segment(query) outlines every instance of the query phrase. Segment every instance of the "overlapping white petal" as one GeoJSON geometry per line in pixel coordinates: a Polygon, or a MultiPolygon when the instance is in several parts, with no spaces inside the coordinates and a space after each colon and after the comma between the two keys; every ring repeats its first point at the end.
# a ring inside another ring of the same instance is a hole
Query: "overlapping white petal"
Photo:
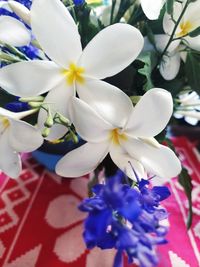
{"type": "Polygon", "coordinates": [[[30,10],[20,3],[16,1],[10,0],[8,1],[8,5],[15,14],[19,16],[19,18],[20,18],[28,25],[30,25],[30,10]]]}
{"type": "Polygon", "coordinates": [[[162,76],[165,80],[170,80],[174,79],[177,75],[179,71],[181,62],[181,57],[179,53],[175,53],[174,55],[167,55],[163,56],[162,61],[160,64],[160,72],[162,76]]]}
{"type": "Polygon", "coordinates": [[[99,32],[90,42],[83,51],[83,53],[79,61],[78,60],[78,65],[83,66],[89,76],[94,77],[99,79],[103,79],[107,77],[115,75],[121,71],[136,59],[139,54],[144,43],[143,38],[140,32],[135,28],[127,24],[117,23],[106,28],[99,32]]]}
{"type": "Polygon", "coordinates": [[[34,127],[25,122],[16,118],[18,117],[22,117],[28,114],[27,112],[17,113],[17,116],[15,113],[9,112],[1,108],[0,111],[0,130],[1,128],[0,137],[0,155],[1,153],[0,162],[0,169],[8,175],[13,178],[17,178],[19,176],[21,169],[21,160],[18,152],[29,152],[34,150],[38,148],[43,143],[43,139],[39,131],[34,127]]]}
{"type": "Polygon", "coordinates": [[[30,31],[26,28],[24,24],[18,20],[9,16],[2,16],[4,15],[0,16],[0,42],[2,43],[6,43],[13,46],[22,46],[27,45],[30,43],[31,39],[31,35],[30,31]]]}
{"type": "Polygon", "coordinates": [[[22,169],[20,157],[18,153],[14,151],[10,145],[9,144],[8,135],[5,131],[0,137],[0,156],[1,154],[0,163],[0,171],[1,169],[4,173],[13,178],[17,178],[19,175],[22,169]]]}
{"type": "Polygon", "coordinates": [[[50,90],[56,86],[64,77],[56,64],[50,61],[35,60],[33,61],[24,61],[8,65],[0,69],[0,86],[6,90],[11,94],[23,97],[35,96],[46,92],[50,90]]]}
{"type": "Polygon", "coordinates": [[[135,174],[133,170],[134,169],[136,173],[139,178],[146,178],[146,173],[142,164],[137,160],[136,160],[128,154],[126,150],[119,146],[116,146],[112,145],[110,149],[110,155],[113,162],[130,178],[136,181],[137,177],[135,177],[135,174]]]}
{"type": "Polygon", "coordinates": [[[127,121],[128,117],[132,110],[133,105],[129,97],[122,91],[116,87],[109,84],[103,81],[95,79],[86,79],[84,84],[80,86],[77,84],[77,91],[80,98],[86,102],[93,108],[106,120],[117,127],[121,127],[123,128],[127,121]],[[112,98],[112,105],[109,104],[112,98]]]}
{"type": "MultiPolygon", "coordinates": [[[[79,135],[89,142],[86,145],[67,154],[58,164],[57,170],[62,176],[71,177],[79,176],[93,170],[98,164],[105,156],[105,151],[109,152],[113,160],[118,167],[127,173],[130,177],[134,179],[134,173],[129,162],[131,162],[135,170],[138,175],[144,175],[143,165],[148,172],[155,174],[161,177],[165,177],[169,178],[178,175],[181,169],[181,165],[175,154],[170,149],[160,145],[152,137],[162,131],[168,122],[172,114],[172,97],[168,92],[162,89],[152,89],[144,95],[130,114],[127,114],[127,124],[123,129],[111,123],[107,123],[86,103],[79,99],[73,98],[71,105],[72,112],[71,116],[79,135]],[[85,159],[80,161],[80,171],[78,166],[82,151],[84,151],[83,157],[87,153],[92,155],[92,159],[88,158],[90,163],[86,163],[85,159]],[[93,156],[96,152],[96,163],[93,156]],[[107,150],[103,150],[105,144],[107,150]],[[84,162],[86,167],[82,166],[84,162]],[[102,150],[98,148],[102,146],[102,150]]],[[[112,99],[109,104],[112,106],[112,99]]],[[[121,125],[120,121],[116,125],[121,125]]]]}
{"type": "MultiPolygon", "coordinates": [[[[171,43],[168,48],[165,55],[163,55],[159,68],[160,72],[162,76],[165,80],[170,80],[174,79],[177,75],[179,71],[180,67],[181,59],[181,52],[178,51],[181,50],[180,42],[182,41],[178,40],[177,40],[172,42],[171,43]]],[[[169,40],[170,36],[166,34],[157,34],[159,35],[155,35],[155,43],[156,47],[160,53],[162,53],[167,45],[169,40]]]]}
{"type": "Polygon", "coordinates": [[[109,136],[109,130],[113,129],[112,125],[107,122],[100,117],[96,111],[92,109],[89,105],[77,98],[73,98],[71,104],[70,113],[70,117],[74,124],[77,132],[79,133],[84,140],[91,142],[98,143],[106,140],[109,136]]]}
{"type": "Polygon", "coordinates": [[[143,9],[143,11],[147,17],[147,18],[151,20],[155,20],[158,19],[161,10],[166,1],[167,0],[140,0],[142,9],[143,9]]]}
{"type": "MultiPolygon", "coordinates": [[[[98,104],[96,100],[93,106],[99,112],[101,106],[100,102],[103,100],[105,108],[109,107],[106,103],[106,97],[112,96],[118,106],[120,100],[125,98],[125,95],[117,89],[103,82],[98,82],[97,79],[104,78],[115,74],[127,66],[137,57],[141,50],[143,45],[143,38],[140,32],[135,28],[129,25],[121,24],[116,24],[109,27],[98,33],[82,52],[80,37],[76,25],[67,9],[60,0],[49,1],[47,10],[46,7],[46,0],[34,0],[31,10],[31,25],[35,36],[44,51],[53,62],[44,61],[21,62],[5,67],[0,70],[0,86],[12,94],[23,97],[31,96],[41,94],[49,91],[58,86],[63,80],[67,81],[62,90],[70,90],[74,87],[87,103],[91,104],[94,99],[99,99],[98,104]],[[96,88],[91,88],[92,82],[87,82],[91,78],[97,82],[93,81],[96,88]]],[[[104,118],[114,120],[117,115],[123,116],[128,110],[130,106],[130,100],[125,113],[121,107],[117,114],[107,115],[104,110],[100,115],[104,118]]],[[[54,106],[64,105],[64,101],[59,102],[59,100],[56,96],[53,100],[55,104],[54,106]]],[[[66,103],[68,103],[70,93],[66,98],[66,103]]],[[[38,116],[42,120],[39,124],[43,123],[43,116],[38,116]]],[[[58,127],[54,127],[53,131],[59,129],[58,127]]],[[[54,132],[54,136],[60,135],[54,132]]],[[[64,92],[58,94],[65,95],[64,92]]]]}
{"type": "Polygon", "coordinates": [[[29,124],[23,121],[10,119],[9,136],[9,143],[12,148],[17,152],[30,152],[34,150],[39,147],[43,143],[43,139],[41,135],[36,128],[29,124]]]}
{"type": "Polygon", "coordinates": [[[154,88],[148,91],[141,99],[133,110],[130,116],[127,124],[125,128],[126,132],[130,135],[134,137],[150,137],[155,136],[163,130],[166,126],[172,114],[173,110],[173,101],[170,93],[163,89],[154,88]]]}
{"type": "Polygon", "coordinates": [[[184,120],[188,123],[192,125],[196,125],[200,120],[200,96],[194,91],[190,92],[184,92],[179,94],[178,99],[179,106],[177,106],[175,112],[174,111],[174,116],[175,118],[180,119],[184,118],[184,120]]]}
{"type": "Polygon", "coordinates": [[[32,5],[31,12],[31,24],[34,35],[45,52],[53,61],[64,68],[67,68],[71,62],[76,62],[80,56],[82,52],[80,38],[77,27],[71,16],[68,11],[64,6],[60,0],[48,1],[48,9],[46,0],[35,0],[32,5]]]}
{"type": "Polygon", "coordinates": [[[129,141],[124,143],[125,148],[130,155],[134,158],[135,158],[140,162],[141,162],[144,167],[148,172],[156,175],[160,177],[169,178],[167,179],[174,177],[181,172],[181,164],[179,160],[173,151],[167,147],[161,145],[158,147],[154,147],[154,146],[142,141],[142,140],[131,138],[133,139],[129,139],[129,141]]]}
{"type": "MultiPolygon", "coordinates": [[[[187,46],[191,47],[191,48],[199,51],[200,49],[200,37],[198,36],[192,38],[187,34],[193,31],[200,26],[200,18],[199,14],[200,10],[200,5],[199,1],[195,1],[190,3],[189,4],[179,23],[175,33],[175,37],[181,37],[185,39],[186,43],[187,46]]],[[[181,13],[182,12],[187,1],[185,0],[181,2],[183,3],[177,2],[175,2],[174,5],[173,17],[174,21],[171,18],[171,16],[166,12],[163,19],[163,28],[165,32],[166,33],[171,35],[172,32],[174,28],[175,25],[174,20],[175,21],[177,21],[181,13]]]]}
{"type": "Polygon", "coordinates": [[[102,142],[98,143],[87,143],[76,149],[72,151],[66,155],[60,160],[56,166],[56,173],[61,176],[72,178],[81,176],[87,174],[95,169],[103,160],[107,154],[108,152],[109,143],[105,142],[102,142]]]}

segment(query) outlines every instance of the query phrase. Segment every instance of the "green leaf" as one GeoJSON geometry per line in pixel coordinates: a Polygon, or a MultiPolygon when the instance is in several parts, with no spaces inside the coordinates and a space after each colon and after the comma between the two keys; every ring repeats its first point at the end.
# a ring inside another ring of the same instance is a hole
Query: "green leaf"
{"type": "Polygon", "coordinates": [[[196,36],[200,35],[200,26],[198,27],[189,33],[188,35],[193,38],[194,37],[198,37],[196,36]]]}
{"type": "Polygon", "coordinates": [[[200,93],[200,55],[192,51],[190,51],[189,53],[188,51],[185,67],[185,71],[188,81],[189,85],[190,85],[192,90],[194,90],[198,93],[200,93]]]}
{"type": "Polygon", "coordinates": [[[192,207],[192,181],[190,176],[185,168],[183,168],[181,174],[179,176],[179,182],[182,186],[183,187],[185,192],[188,199],[189,205],[189,210],[187,222],[187,228],[189,229],[191,227],[192,221],[192,214],[193,216],[192,207]]]}
{"type": "Polygon", "coordinates": [[[154,87],[154,85],[152,81],[151,74],[151,73],[157,62],[157,57],[155,52],[150,51],[148,52],[141,53],[137,60],[142,61],[140,62],[144,63],[144,66],[138,70],[138,74],[139,73],[144,76],[145,76],[146,80],[146,81],[143,87],[144,91],[148,91],[150,89],[154,87]]]}
{"type": "Polygon", "coordinates": [[[173,14],[174,0],[167,0],[166,5],[166,10],[168,14],[172,15],[173,14]]]}

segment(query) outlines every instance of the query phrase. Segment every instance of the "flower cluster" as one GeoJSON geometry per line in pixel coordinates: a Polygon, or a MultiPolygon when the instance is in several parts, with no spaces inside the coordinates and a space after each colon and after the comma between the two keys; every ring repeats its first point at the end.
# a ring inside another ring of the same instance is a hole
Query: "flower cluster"
{"type": "Polygon", "coordinates": [[[150,266],[156,266],[158,259],[156,253],[156,245],[167,243],[165,238],[168,228],[162,223],[168,216],[166,210],[160,206],[160,202],[170,196],[170,193],[167,187],[150,187],[148,180],[141,180],[132,187],[122,183],[126,181],[123,172],[118,172],[116,176],[108,178],[105,184],[99,184],[93,187],[93,192],[94,196],[83,201],[79,207],[81,211],[90,213],[85,221],[84,239],[88,248],[90,249],[96,246],[102,249],[109,249],[114,248],[118,251],[115,260],[114,267],[122,266],[122,255],[124,251],[127,255],[130,263],[137,261],[141,267],[150,266]]]}
{"type": "MultiPolygon", "coordinates": [[[[122,253],[126,252],[130,262],[137,260],[141,266],[156,265],[157,259],[155,245],[165,242],[166,228],[161,225],[161,221],[168,216],[166,211],[160,207],[160,202],[170,194],[165,187],[151,187],[147,179],[152,175],[157,179],[162,178],[159,183],[164,182],[181,173],[181,163],[173,150],[163,144],[167,126],[178,118],[185,117],[185,121],[195,124],[199,122],[200,56],[200,5],[198,0],[106,0],[53,0],[49,1],[43,0],[26,1],[4,0],[0,2],[0,91],[1,96],[0,119],[0,155],[0,170],[14,179],[21,173],[21,152],[29,152],[37,149],[44,143],[61,144],[68,141],[75,143],[75,149],[60,158],[55,168],[56,173],[64,177],[77,177],[90,173],[103,164],[105,158],[110,160],[133,181],[134,186],[130,188],[127,184],[122,183],[123,174],[118,172],[118,176],[107,180],[106,184],[93,187],[94,196],[81,204],[80,208],[90,214],[86,221],[84,237],[88,247],[117,248],[117,253],[114,267],[119,266],[122,260],[122,253]]],[[[184,185],[189,196],[187,181],[184,185]]]]}
{"type": "MultiPolygon", "coordinates": [[[[124,23],[116,23],[101,30],[83,49],[80,35],[76,24],[68,10],[59,0],[51,1],[46,7],[46,0],[34,0],[30,10],[26,7],[15,1],[4,2],[4,7],[16,14],[17,18],[2,15],[0,22],[4,28],[0,33],[0,39],[3,44],[3,56],[7,64],[0,71],[0,86],[10,94],[19,97],[22,102],[27,101],[35,113],[39,111],[37,126],[38,130],[46,139],[54,142],[64,138],[78,140],[76,133],[84,140],[88,142],[84,145],[69,153],[59,161],[56,167],[56,173],[66,177],[75,177],[89,173],[97,167],[109,152],[115,164],[122,170],[126,170],[128,177],[135,179],[127,162],[130,161],[140,176],[145,177],[147,172],[161,177],[170,178],[177,175],[181,170],[180,162],[173,151],[157,142],[154,137],[165,128],[173,112],[173,104],[171,95],[163,89],[153,88],[142,97],[134,108],[130,98],[120,89],[103,80],[120,72],[132,63],[141,52],[144,42],[143,36],[137,28],[124,23]],[[12,46],[20,46],[31,42],[38,49],[37,55],[26,57],[24,48],[18,49],[12,46]],[[8,64],[10,59],[16,62],[8,64]],[[120,43],[117,37],[121,36],[120,43]],[[12,52],[16,54],[12,58],[12,52]],[[19,31],[19,35],[14,34],[19,31]]],[[[3,134],[6,128],[3,122],[4,117],[2,117],[3,134]]],[[[20,174],[17,169],[13,178],[20,174]]],[[[8,162],[12,163],[12,158],[7,158],[8,162]]],[[[82,9],[87,4],[81,3],[82,9]]],[[[1,168],[7,173],[6,168],[1,168]]],[[[75,2],[77,9],[79,4],[75,2]]]]}

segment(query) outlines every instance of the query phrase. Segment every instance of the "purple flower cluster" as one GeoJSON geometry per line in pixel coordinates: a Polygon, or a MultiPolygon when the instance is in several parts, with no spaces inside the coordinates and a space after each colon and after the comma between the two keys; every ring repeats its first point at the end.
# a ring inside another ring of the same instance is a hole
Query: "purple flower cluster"
{"type": "Polygon", "coordinates": [[[158,258],[155,249],[156,245],[167,243],[165,238],[168,228],[163,226],[162,226],[160,222],[168,217],[168,215],[165,209],[160,207],[160,202],[168,197],[170,193],[167,187],[150,187],[149,181],[143,180],[140,181],[133,187],[123,183],[125,177],[123,173],[119,171],[115,176],[107,179],[105,184],[96,185],[93,188],[94,197],[86,199],[80,204],[79,209],[84,212],[88,212],[88,216],[85,222],[84,239],[87,246],[90,250],[96,246],[102,249],[108,249],[115,248],[117,252],[114,263],[114,267],[122,266],[122,255],[125,251],[128,257],[129,263],[138,262],[140,267],[156,266],[158,262],[158,258]]]}

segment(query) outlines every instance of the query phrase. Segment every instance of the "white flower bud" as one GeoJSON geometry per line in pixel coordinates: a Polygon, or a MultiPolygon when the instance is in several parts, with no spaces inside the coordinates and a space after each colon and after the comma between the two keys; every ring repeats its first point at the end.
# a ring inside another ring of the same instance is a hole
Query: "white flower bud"
{"type": "Polygon", "coordinates": [[[12,11],[22,19],[26,24],[30,26],[30,10],[23,5],[15,1],[11,0],[7,2],[9,3],[8,4],[12,11]]]}

